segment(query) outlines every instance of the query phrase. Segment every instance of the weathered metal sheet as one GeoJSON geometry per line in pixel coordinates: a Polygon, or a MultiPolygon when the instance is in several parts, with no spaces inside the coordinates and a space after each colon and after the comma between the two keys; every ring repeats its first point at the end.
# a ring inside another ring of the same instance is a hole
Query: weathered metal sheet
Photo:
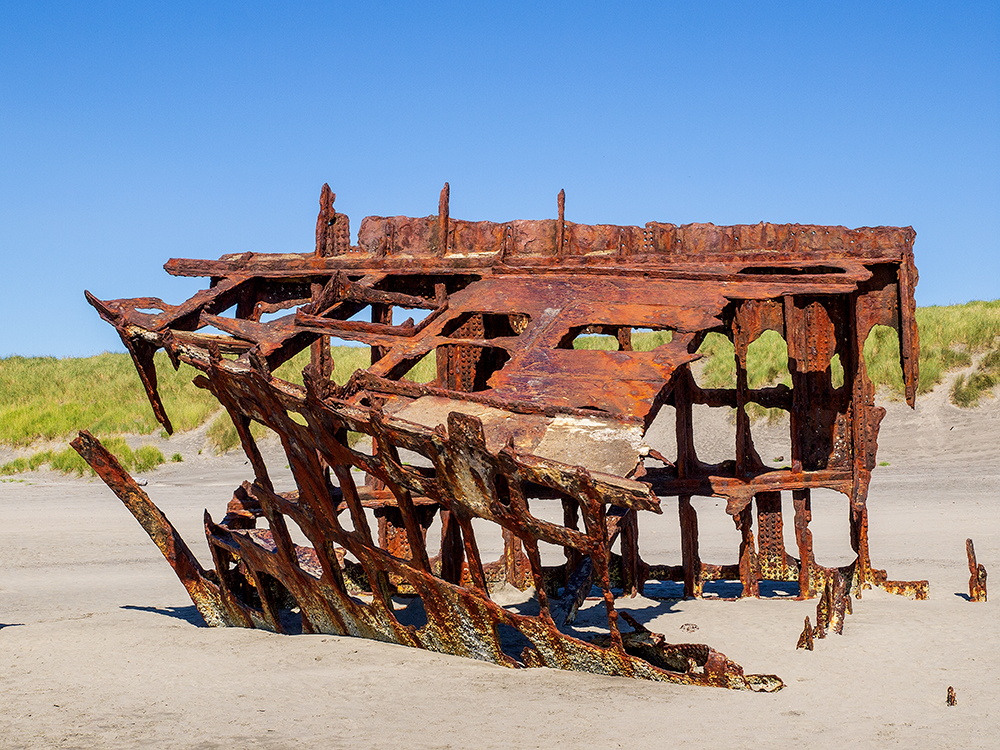
{"type": "Polygon", "coordinates": [[[751,675],[706,645],[670,644],[615,608],[615,598],[641,592],[649,580],[682,581],[684,595],[698,597],[708,581],[739,580],[743,596],[759,596],[761,581],[789,582],[802,598],[820,597],[815,631],[807,624],[800,643],[842,628],[851,597],[872,586],[922,598],[928,583],[892,581],[869,560],[866,499],[881,418],[864,365],[863,343],[876,324],[898,331],[906,399],[913,405],[917,374],[912,229],[763,224],[725,227],[651,222],[640,228],[566,222],[562,192],[555,221],[467,222],[450,217],[446,185],[434,217],[366,217],[352,246],[347,216],[335,212],[333,192],[323,186],[314,253],[227,255],[216,261],[173,259],[164,266],[170,274],[211,278],[211,286],[178,306],[155,299],[88,300],[117,331],[132,355],[157,418],[172,430],[157,392],[153,353],[159,348],[202,371],[196,382],[213,392],[232,417],[255,477],[236,489],[221,522],[204,517],[215,570],[203,569],[152,502],[95,439],[84,433],[73,443],[135,515],[170,562],[209,624],[349,634],[476,658],[511,667],[545,666],[659,680],[757,690],[780,689],[776,676],[751,675]],[[812,489],[832,489],[844,494],[856,561],[838,570],[816,564],[810,529],[812,489]],[[694,496],[722,497],[742,537],[733,562],[712,565],[700,559],[694,496]],[[643,560],[639,539],[643,516],[676,497],[681,534],[681,564],[652,565],[643,560]],[[694,405],[735,410],[734,459],[713,465],[700,460],[693,440],[694,405]],[[751,389],[745,367],[749,344],[771,329],[787,341],[792,385],[751,389]],[[789,466],[769,468],[756,451],[748,408],[753,403],[789,412],[789,466]],[[708,332],[722,333],[735,344],[736,388],[702,389],[691,372],[708,332]],[[255,420],[279,434],[298,490],[276,493],[248,426],[255,420]],[[331,380],[330,336],[371,346],[371,365],[341,387],[331,380]],[[676,455],[664,456],[645,443],[646,430],[665,405],[675,412],[676,455]],[[606,632],[585,639],[572,623],[595,586],[606,611],[606,632]],[[472,520],[490,521],[502,530],[505,550],[498,561],[483,561],[472,520]],[[505,608],[490,594],[502,585],[534,590],[537,615],[505,608]],[[312,349],[302,388],[279,379],[271,372],[306,347],[312,349]],[[782,493],[792,493],[796,549],[791,555],[783,545],[782,493]],[[425,356],[435,357],[437,377],[423,385],[404,377],[425,356]],[[576,349],[573,340],[592,333],[612,336],[615,351],[576,349]],[[543,500],[561,503],[562,523],[542,518],[531,510],[543,500]],[[669,332],[652,351],[639,351],[637,331],[669,332]],[[542,566],[541,543],[562,547],[565,563],[542,566]],[[831,382],[831,360],[837,355],[845,373],[842,387],[831,382]],[[428,528],[440,522],[440,548],[428,548],[428,528]],[[425,318],[400,323],[393,309],[418,311],[425,318]],[[371,451],[347,440],[352,431],[370,437],[371,451]],[[299,527],[310,545],[294,545],[288,523],[299,527]]]}

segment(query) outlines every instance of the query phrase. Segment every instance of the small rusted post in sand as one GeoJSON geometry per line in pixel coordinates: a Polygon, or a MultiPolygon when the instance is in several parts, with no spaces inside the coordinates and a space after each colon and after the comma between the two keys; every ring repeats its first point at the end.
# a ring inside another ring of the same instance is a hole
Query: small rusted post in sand
{"type": "Polygon", "coordinates": [[[987,572],[985,567],[977,562],[973,542],[974,541],[970,538],[966,540],[966,548],[970,573],[969,590],[970,600],[974,602],[987,602],[987,572]]]}
{"type": "Polygon", "coordinates": [[[814,650],[813,629],[808,616],[806,616],[804,622],[804,628],[798,639],[796,649],[802,649],[811,651],[814,650]]]}

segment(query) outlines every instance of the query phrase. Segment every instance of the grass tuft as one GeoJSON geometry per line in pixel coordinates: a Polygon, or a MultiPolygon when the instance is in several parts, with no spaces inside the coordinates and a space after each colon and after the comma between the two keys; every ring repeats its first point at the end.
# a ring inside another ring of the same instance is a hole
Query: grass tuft
{"type": "Polygon", "coordinates": [[[25,472],[30,470],[28,460],[22,457],[19,457],[0,466],[0,475],[6,476],[25,472]]]}
{"type": "MultiPolygon", "coordinates": [[[[39,451],[26,458],[17,458],[0,467],[0,476],[37,470],[45,464],[55,471],[82,476],[86,474],[94,475],[93,470],[72,447],[68,446],[60,450],[50,450],[39,451]]],[[[121,436],[114,436],[103,439],[102,443],[118,460],[121,465],[128,471],[144,472],[152,470],[165,462],[162,452],[154,446],[146,445],[133,451],[121,436]]]]}
{"type": "Polygon", "coordinates": [[[154,446],[144,445],[135,450],[133,460],[132,469],[137,472],[143,473],[151,470],[164,463],[165,459],[161,451],[154,446]]]}
{"type": "Polygon", "coordinates": [[[991,373],[974,370],[971,374],[958,376],[952,386],[950,393],[951,400],[955,405],[966,408],[977,406],[981,398],[999,382],[996,376],[991,373]]]}

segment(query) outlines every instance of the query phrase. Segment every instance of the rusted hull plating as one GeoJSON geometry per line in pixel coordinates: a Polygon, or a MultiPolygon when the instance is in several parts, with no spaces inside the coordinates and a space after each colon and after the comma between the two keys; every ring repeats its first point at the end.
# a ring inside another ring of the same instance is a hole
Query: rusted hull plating
{"type": "Polygon", "coordinates": [[[830,626],[836,631],[845,597],[871,586],[924,598],[927,582],[896,582],[870,565],[866,501],[882,410],[876,407],[863,359],[864,342],[876,324],[897,330],[907,401],[915,397],[918,343],[914,316],[913,229],[768,225],[724,227],[651,223],[642,228],[567,223],[561,193],[558,220],[497,223],[452,220],[445,186],[436,217],[367,217],[352,247],[347,217],[333,211],[334,195],[324,185],[314,254],[225,256],[218,261],[170,260],[168,273],[211,277],[211,286],[177,307],[153,298],[89,302],[115,327],[132,355],[158,419],[172,429],[157,392],[153,353],[159,348],[202,371],[196,382],[214,393],[233,419],[256,478],[236,489],[222,522],[204,519],[215,570],[204,570],[153,503],[95,439],[84,433],[73,444],[125,503],[164,553],[208,623],[287,631],[292,614],[303,631],[362,636],[515,666],[547,666],[616,675],[757,690],[780,689],[776,676],[744,675],[740,667],[705,645],[672,645],[615,608],[615,596],[641,593],[649,580],[682,581],[685,595],[699,597],[709,580],[739,580],[743,596],[759,596],[761,581],[790,581],[803,599],[837,590],[830,626]],[[811,490],[834,489],[845,495],[855,562],[837,570],[816,564],[810,535],[811,490]],[[735,562],[724,566],[700,560],[696,496],[723,497],[742,537],[735,562]],[[639,553],[640,518],[676,497],[682,538],[680,565],[650,565],[639,553]],[[734,460],[712,465],[699,460],[693,440],[694,406],[736,409],[734,460]],[[769,469],[755,450],[747,408],[752,403],[789,411],[790,466],[769,469]],[[751,389],[746,368],[748,345],[770,329],[786,340],[793,385],[751,389]],[[701,389],[690,366],[709,331],[725,334],[735,345],[736,388],[701,389]],[[279,434],[298,489],[276,493],[249,427],[254,420],[279,434]],[[370,345],[372,364],[341,386],[331,381],[330,337],[370,345]],[[594,586],[601,590],[607,631],[587,640],[565,633],[594,586]],[[665,456],[643,443],[647,428],[665,407],[675,413],[676,455],[665,456]],[[488,520],[502,528],[504,549],[499,561],[483,562],[472,519],[488,520]],[[499,605],[490,595],[501,584],[536,591],[537,615],[499,605]],[[271,375],[274,369],[308,346],[312,350],[301,388],[271,375]],[[792,494],[797,557],[784,550],[781,493],[792,494]],[[576,350],[573,339],[592,333],[614,336],[618,351],[576,350]],[[426,385],[403,377],[428,354],[437,362],[437,377],[426,385]],[[406,624],[399,610],[399,596],[421,603],[426,622],[406,624]],[[562,505],[562,523],[542,519],[531,511],[542,499],[562,505]],[[542,566],[540,543],[563,548],[565,564],[542,566]],[[393,308],[428,312],[420,323],[394,321],[393,308]],[[655,349],[640,352],[640,331],[663,332],[655,349]],[[440,522],[440,549],[427,550],[427,529],[440,522]],[[845,369],[843,386],[831,382],[834,355],[845,369]],[[347,439],[351,432],[371,437],[370,452],[347,439]],[[293,544],[288,518],[312,545],[293,544]],[[262,316],[293,310],[268,322],[262,316]],[[198,332],[209,325],[225,335],[198,332]]]}

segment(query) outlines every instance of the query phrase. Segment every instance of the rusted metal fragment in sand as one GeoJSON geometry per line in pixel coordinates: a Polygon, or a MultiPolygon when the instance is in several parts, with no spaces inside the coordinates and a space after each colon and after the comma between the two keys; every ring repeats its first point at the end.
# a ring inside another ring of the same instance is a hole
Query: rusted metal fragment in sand
{"type": "Polygon", "coordinates": [[[838,635],[842,635],[846,615],[852,613],[850,594],[851,577],[845,577],[838,569],[826,581],[823,591],[817,603],[816,625],[812,633],[819,638],[824,638],[829,630],[838,635]]]}
{"type": "Polygon", "coordinates": [[[797,642],[796,649],[802,649],[811,651],[814,650],[813,628],[807,615],[804,620],[804,627],[797,642]]]}
{"type": "Polygon", "coordinates": [[[966,548],[970,573],[969,591],[970,601],[977,602],[983,602],[987,601],[987,572],[985,567],[977,562],[974,546],[972,539],[966,539],[966,548]]]}
{"type": "Polygon", "coordinates": [[[201,371],[195,382],[213,392],[232,418],[254,475],[234,491],[222,520],[204,519],[215,570],[203,570],[152,503],[89,436],[76,445],[156,540],[210,623],[362,636],[517,667],[545,666],[676,682],[770,691],[782,685],[772,676],[751,675],[707,645],[669,644],[615,607],[621,596],[702,596],[725,580],[749,597],[779,586],[802,598],[824,597],[823,630],[840,628],[852,593],[874,586],[925,597],[926,582],[892,582],[869,561],[866,500],[881,418],[862,352],[875,325],[895,330],[906,397],[912,406],[918,377],[912,229],[760,224],[724,227],[707,224],[583,225],[567,221],[561,192],[556,220],[473,222],[450,217],[447,185],[432,217],[366,217],[352,246],[348,218],[334,209],[335,194],[323,186],[314,251],[297,254],[239,254],[212,260],[171,259],[168,273],[209,278],[209,287],[178,306],[150,298],[89,301],[119,334],[135,361],[156,416],[170,429],[158,392],[153,354],[159,349],[201,371]],[[819,490],[840,492],[856,560],[841,569],[817,565],[810,528],[813,502],[819,490]],[[701,560],[695,498],[720,497],[741,536],[732,560],[716,563],[701,560]],[[791,385],[750,383],[747,364],[754,341],[770,331],[786,344],[791,385]],[[787,462],[771,467],[760,457],[750,416],[755,405],[788,412],[787,462]],[[679,560],[655,560],[640,544],[640,530],[676,498],[680,528],[679,560]],[[705,409],[736,410],[729,458],[709,460],[700,456],[694,433],[705,409]],[[279,434],[297,489],[277,492],[249,426],[256,421],[279,434]],[[701,379],[702,346],[715,333],[731,344],[735,378],[727,387],[708,387],[701,379]],[[332,340],[368,347],[370,365],[334,382],[332,340]],[[274,375],[280,366],[307,351],[301,387],[274,375]],[[791,495],[797,549],[785,550],[782,509],[791,495]],[[517,591],[531,592],[516,606],[504,603],[517,591]]]}

